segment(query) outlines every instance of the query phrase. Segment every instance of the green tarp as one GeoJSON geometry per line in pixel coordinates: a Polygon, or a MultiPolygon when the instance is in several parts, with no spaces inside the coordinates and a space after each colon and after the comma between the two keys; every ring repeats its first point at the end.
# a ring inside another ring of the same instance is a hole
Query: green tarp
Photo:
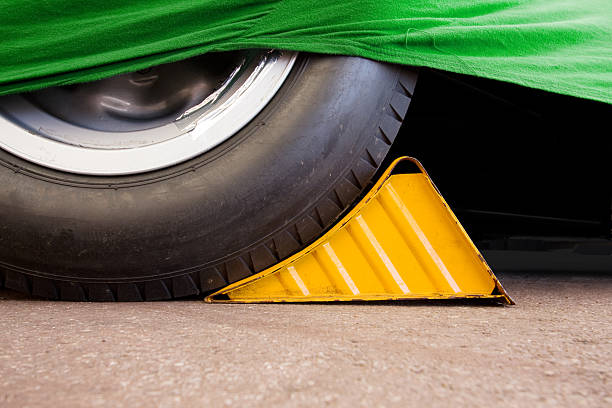
{"type": "Polygon", "coordinates": [[[429,67],[512,82],[531,87],[612,103],[612,0],[270,0],[1,0],[0,5],[0,94],[27,91],[53,85],[87,81],[213,51],[261,47],[336,54],[354,55],[390,62],[429,67]]]}

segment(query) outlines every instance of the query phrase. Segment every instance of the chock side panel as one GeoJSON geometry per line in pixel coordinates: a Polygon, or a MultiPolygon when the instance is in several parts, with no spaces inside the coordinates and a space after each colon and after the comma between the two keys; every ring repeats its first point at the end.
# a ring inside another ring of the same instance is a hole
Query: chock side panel
{"type": "Polygon", "coordinates": [[[319,239],[302,251],[262,272],[230,285],[207,297],[206,302],[226,302],[239,303],[349,301],[416,299],[487,298],[509,304],[513,303],[418,161],[412,158],[403,157],[396,160],[371,190],[346,216],[319,239]],[[411,161],[419,167],[420,173],[392,174],[401,161],[411,161]]]}

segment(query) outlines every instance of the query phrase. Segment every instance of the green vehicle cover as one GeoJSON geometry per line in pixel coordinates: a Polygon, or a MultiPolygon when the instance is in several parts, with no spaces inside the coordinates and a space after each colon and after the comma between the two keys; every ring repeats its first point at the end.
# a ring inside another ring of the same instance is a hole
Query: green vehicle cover
{"type": "Polygon", "coordinates": [[[254,48],[275,48],[321,53],[353,55],[389,62],[428,67],[501,80],[539,89],[612,103],[612,0],[266,0],[47,0],[43,1],[5,0],[0,3],[0,94],[30,91],[48,86],[89,81],[209,52],[254,48]]]}

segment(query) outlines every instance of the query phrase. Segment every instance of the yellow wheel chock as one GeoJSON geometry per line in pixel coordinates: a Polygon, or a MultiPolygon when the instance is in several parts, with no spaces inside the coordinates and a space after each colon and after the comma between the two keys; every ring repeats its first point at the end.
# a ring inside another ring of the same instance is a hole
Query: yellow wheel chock
{"type": "Polygon", "coordinates": [[[206,297],[206,302],[245,303],[353,301],[367,301],[425,299],[487,298],[508,304],[513,303],[419,162],[415,158],[403,157],[396,160],[367,194],[347,215],[310,246],[268,269],[230,285],[206,297]],[[399,173],[399,169],[408,165],[419,172],[413,173],[399,173]]]}

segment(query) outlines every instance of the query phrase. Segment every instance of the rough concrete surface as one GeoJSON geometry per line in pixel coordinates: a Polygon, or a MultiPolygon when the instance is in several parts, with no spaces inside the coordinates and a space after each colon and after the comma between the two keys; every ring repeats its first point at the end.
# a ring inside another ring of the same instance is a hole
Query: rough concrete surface
{"type": "Polygon", "coordinates": [[[152,303],[110,304],[50,302],[26,298],[8,291],[0,291],[2,324],[0,338],[0,407],[142,406],[401,406],[484,406],[497,407],[580,406],[597,407],[612,406],[612,274],[501,274],[502,282],[518,304],[512,307],[473,305],[461,302],[381,304],[356,304],[209,305],[196,300],[152,303]]]}

